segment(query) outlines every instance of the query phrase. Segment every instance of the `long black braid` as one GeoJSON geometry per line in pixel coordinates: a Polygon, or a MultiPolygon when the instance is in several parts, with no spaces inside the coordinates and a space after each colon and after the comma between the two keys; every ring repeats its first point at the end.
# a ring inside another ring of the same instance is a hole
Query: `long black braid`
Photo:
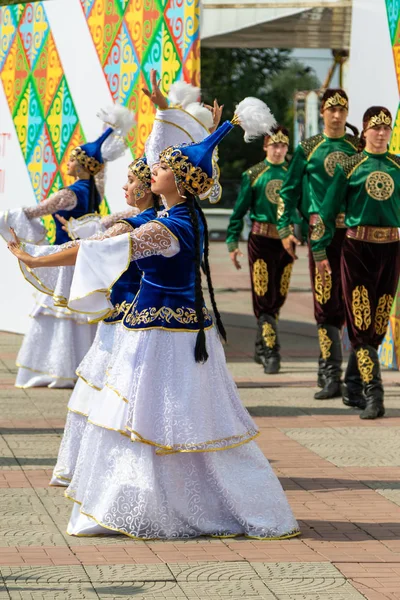
{"type": "Polygon", "coordinates": [[[88,212],[91,213],[99,212],[101,201],[100,195],[97,188],[93,175],[90,175],[89,200],[89,208],[88,212]]]}
{"type": "Polygon", "coordinates": [[[221,316],[216,303],[215,294],[212,282],[211,273],[209,263],[209,236],[208,227],[205,215],[199,204],[195,199],[195,204],[200,217],[203,224],[204,230],[204,271],[206,275],[209,293],[216,322],[218,331],[222,338],[226,341],[227,339],[226,331],[222,322],[221,316]]]}
{"type": "Polygon", "coordinates": [[[199,325],[199,329],[196,340],[195,353],[195,361],[199,363],[203,363],[207,361],[208,357],[206,346],[206,340],[204,328],[204,321],[205,321],[203,309],[204,303],[204,297],[201,282],[201,270],[200,272],[201,260],[200,231],[199,228],[198,214],[196,208],[194,196],[187,194],[187,206],[189,211],[195,238],[195,308],[197,320],[199,325]]]}

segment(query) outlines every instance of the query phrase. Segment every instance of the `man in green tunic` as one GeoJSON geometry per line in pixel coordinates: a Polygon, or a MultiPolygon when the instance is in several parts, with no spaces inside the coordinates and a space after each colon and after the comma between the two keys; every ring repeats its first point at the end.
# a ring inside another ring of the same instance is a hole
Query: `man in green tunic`
{"type": "Polygon", "coordinates": [[[384,416],[383,389],[377,349],[385,337],[394,296],[396,292],[400,268],[399,243],[400,211],[400,158],[387,151],[391,134],[392,118],[388,109],[379,105],[367,109],[363,119],[363,135],[366,145],[362,152],[345,160],[342,165],[337,165],[334,179],[321,208],[311,239],[312,250],[322,282],[330,276],[331,268],[328,249],[335,232],[335,220],[338,213],[345,210],[346,237],[343,244],[341,272],[347,325],[352,349],[346,374],[354,372],[358,368],[362,378],[361,385],[356,386],[353,377],[347,381],[347,394],[344,398],[344,402],[364,409],[360,416],[363,419],[374,419],[384,416]]]}
{"type": "MultiPolygon", "coordinates": [[[[284,210],[277,226],[283,245],[291,257],[295,259],[295,245],[299,243],[291,231],[291,226],[295,221],[296,208],[309,224],[309,234],[313,231],[325,195],[332,181],[336,165],[357,152],[358,138],[346,133],[346,120],[348,112],[348,97],[342,89],[327,89],[321,100],[321,113],[324,123],[324,132],[301,142],[295,152],[280,194],[284,204],[284,210]]],[[[323,285],[321,278],[316,269],[312,253],[309,253],[309,266],[314,305],[314,313],[318,329],[320,352],[318,376],[318,385],[322,388],[314,397],[322,400],[341,396],[341,373],[342,357],[341,330],[344,324],[344,311],[340,273],[341,250],[345,234],[344,215],[338,214],[336,222],[335,232],[328,250],[332,272],[323,285]]]]}
{"type": "Polygon", "coordinates": [[[277,125],[271,136],[266,136],[264,143],[266,158],[243,173],[240,192],[231,217],[227,233],[227,244],[232,262],[237,269],[241,268],[239,257],[243,256],[239,249],[239,240],[243,227],[243,220],[248,210],[253,224],[248,243],[248,254],[251,278],[253,309],[257,320],[258,328],[255,347],[255,361],[264,366],[265,373],[270,374],[277,373],[280,368],[280,347],[277,329],[277,321],[280,310],[285,301],[289,287],[293,258],[284,250],[277,231],[276,224],[282,205],[279,194],[287,169],[286,157],[289,143],[289,134],[286,128],[277,125]]]}

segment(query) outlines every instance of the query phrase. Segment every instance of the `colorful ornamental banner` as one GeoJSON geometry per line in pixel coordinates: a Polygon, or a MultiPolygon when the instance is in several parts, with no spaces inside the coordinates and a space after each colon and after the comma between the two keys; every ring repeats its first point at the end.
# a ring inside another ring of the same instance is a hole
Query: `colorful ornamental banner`
{"type": "MultiPolygon", "coordinates": [[[[36,200],[39,202],[61,187],[72,183],[66,167],[71,150],[86,139],[63,66],[62,56],[57,46],[57,39],[51,29],[46,9],[47,2],[40,1],[8,5],[0,8],[0,79],[36,200]]],[[[81,6],[78,15],[86,24],[112,100],[128,107],[136,113],[137,123],[128,142],[133,155],[140,155],[152,126],[154,107],[142,91],[143,86],[149,87],[150,70],[155,67],[160,77],[162,90],[167,93],[172,82],[180,78],[198,84],[200,63],[199,48],[199,0],[68,0],[81,6]]],[[[54,223],[51,217],[46,223],[51,241],[54,231],[54,223]]],[[[92,67],[86,59],[76,68],[82,68],[82,74],[92,67]]],[[[63,31],[72,41],[74,31],[63,31]]],[[[60,0],[51,0],[52,7],[60,0]]]]}
{"type": "MultiPolygon", "coordinates": [[[[381,364],[389,368],[400,369],[400,285],[399,285],[392,309],[386,335],[380,349],[380,356],[381,364]]],[[[386,0],[386,4],[390,34],[396,71],[397,80],[400,94],[400,0],[386,0]]],[[[400,155],[400,103],[393,131],[390,148],[391,152],[400,155]]]]}

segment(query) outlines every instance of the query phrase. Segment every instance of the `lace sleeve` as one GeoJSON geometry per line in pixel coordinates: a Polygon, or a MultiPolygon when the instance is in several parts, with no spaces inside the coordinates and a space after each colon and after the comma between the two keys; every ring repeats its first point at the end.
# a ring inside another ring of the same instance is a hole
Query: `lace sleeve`
{"type": "Polygon", "coordinates": [[[101,223],[104,228],[107,229],[116,224],[119,220],[136,216],[139,212],[137,208],[130,207],[122,211],[116,212],[105,216],[101,219],[101,223]]]}
{"type": "Polygon", "coordinates": [[[39,203],[37,206],[24,208],[24,212],[27,218],[30,219],[56,213],[57,211],[64,210],[71,210],[77,205],[77,198],[74,192],[67,188],[60,190],[45,200],[39,203]]]}
{"type": "Polygon", "coordinates": [[[151,221],[130,232],[131,244],[131,261],[136,260],[154,255],[161,255],[165,257],[171,257],[179,253],[180,249],[180,245],[178,239],[165,227],[156,221],[151,221]]]}
{"type": "Polygon", "coordinates": [[[94,178],[96,187],[100,196],[101,201],[103,200],[105,192],[106,170],[106,166],[97,174],[96,174],[94,178]]]}

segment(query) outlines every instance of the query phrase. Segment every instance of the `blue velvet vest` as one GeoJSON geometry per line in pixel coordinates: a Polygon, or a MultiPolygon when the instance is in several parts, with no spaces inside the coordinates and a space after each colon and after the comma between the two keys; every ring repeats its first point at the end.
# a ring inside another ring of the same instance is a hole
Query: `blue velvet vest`
{"type": "MultiPolygon", "coordinates": [[[[142,273],[135,261],[133,261],[125,272],[121,276],[111,290],[111,295],[110,300],[114,307],[114,312],[103,322],[107,323],[116,323],[122,321],[123,317],[139,290],[142,273]]],[[[151,220],[156,218],[157,214],[155,208],[149,208],[138,215],[127,219],[122,219],[122,221],[127,223],[133,228],[137,228],[151,220]]]]}
{"type": "MultiPolygon", "coordinates": [[[[185,203],[179,203],[155,220],[167,229],[179,241],[180,247],[179,253],[172,257],[168,258],[158,255],[143,258],[137,261],[137,265],[143,273],[139,292],[124,318],[123,323],[126,328],[139,330],[156,328],[177,331],[199,331],[198,322],[195,310],[195,236],[189,212],[185,203]]],[[[205,328],[212,327],[212,319],[204,305],[203,310],[205,317],[205,328]]],[[[199,216],[200,242],[202,249],[204,241],[204,229],[199,216]]]]}
{"type": "MultiPolygon", "coordinates": [[[[81,179],[66,188],[74,192],[77,198],[77,205],[71,210],[65,210],[57,211],[57,214],[63,217],[67,220],[74,218],[76,219],[88,214],[90,197],[90,180],[85,180],[81,179]]],[[[61,223],[54,217],[56,228],[56,234],[55,243],[56,245],[71,241],[67,232],[63,231],[61,223]]]]}

